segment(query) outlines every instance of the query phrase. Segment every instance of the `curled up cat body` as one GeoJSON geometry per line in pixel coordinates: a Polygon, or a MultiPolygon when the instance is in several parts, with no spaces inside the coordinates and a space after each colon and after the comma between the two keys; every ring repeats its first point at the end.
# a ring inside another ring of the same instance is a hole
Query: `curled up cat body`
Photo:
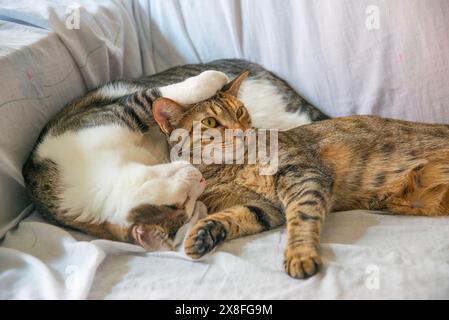
{"type": "MultiPolygon", "coordinates": [[[[285,271],[294,278],[306,278],[318,272],[321,262],[319,251],[320,231],[327,215],[333,211],[359,209],[384,210],[392,214],[436,216],[449,215],[449,126],[416,123],[370,116],[352,116],[318,122],[278,133],[278,171],[272,175],[260,175],[260,164],[199,164],[198,167],[207,181],[206,191],[198,198],[205,203],[210,212],[206,218],[199,220],[189,232],[184,248],[187,255],[195,259],[202,257],[224,241],[265,231],[286,224],[288,241],[285,250],[284,265],[285,271]]],[[[251,129],[251,120],[241,101],[237,100],[239,81],[235,81],[232,88],[228,87],[209,100],[184,109],[168,99],[156,99],[153,111],[156,120],[167,135],[176,129],[184,129],[192,135],[192,121],[200,121],[203,131],[214,128],[223,136],[226,129],[251,129]]],[[[193,138],[183,140],[191,149],[193,138]]],[[[202,142],[204,148],[213,142],[207,139],[202,142]]]]}
{"type": "Polygon", "coordinates": [[[178,102],[187,108],[192,104],[210,97],[227,82],[245,69],[250,70],[250,76],[241,86],[240,97],[253,112],[253,118],[260,127],[269,126],[284,129],[328,118],[296,93],[287,83],[259,65],[243,60],[225,59],[203,64],[193,64],[174,67],[154,75],[135,80],[114,81],[106,84],[69,104],[45,126],[23,168],[24,180],[33,201],[41,214],[58,223],[98,237],[139,244],[148,250],[172,247],[174,237],[178,229],[190,219],[196,199],[204,188],[204,181],[199,171],[189,163],[181,161],[170,163],[167,141],[152,117],[152,101],[161,96],[178,102]],[[275,110],[277,117],[270,117],[275,110]]]}
{"type": "Polygon", "coordinates": [[[145,86],[125,81],[118,81],[96,89],[67,106],[51,120],[43,130],[23,169],[24,178],[32,199],[40,213],[51,220],[68,227],[74,228],[98,237],[138,244],[148,250],[171,249],[176,231],[191,218],[196,200],[204,189],[205,183],[201,173],[189,163],[184,161],[169,163],[166,142],[152,116],[152,101],[161,96],[174,99],[185,105],[209,98],[229,80],[222,72],[207,71],[178,83],[151,89],[145,86]]]}

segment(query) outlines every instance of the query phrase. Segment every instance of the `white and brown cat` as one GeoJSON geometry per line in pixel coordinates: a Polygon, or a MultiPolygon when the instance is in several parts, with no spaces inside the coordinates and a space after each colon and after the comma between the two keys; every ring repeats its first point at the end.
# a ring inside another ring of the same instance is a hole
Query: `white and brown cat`
{"type": "Polygon", "coordinates": [[[23,174],[32,199],[41,213],[54,221],[99,237],[136,243],[148,250],[153,250],[163,247],[170,248],[177,230],[190,219],[195,201],[204,188],[204,181],[199,171],[185,161],[169,163],[167,141],[152,117],[152,101],[160,97],[170,98],[187,108],[192,104],[213,96],[230,78],[234,78],[244,70],[249,70],[249,77],[241,85],[239,97],[248,107],[254,126],[285,129],[328,118],[296,93],[286,82],[259,65],[244,60],[226,59],[203,64],[194,64],[175,67],[154,75],[131,81],[117,81],[106,84],[69,104],[45,126],[23,168],[23,174]]]}
{"type": "Polygon", "coordinates": [[[205,183],[200,172],[187,161],[169,162],[167,145],[152,116],[152,101],[159,97],[167,97],[186,105],[209,98],[228,81],[227,75],[217,71],[207,71],[176,84],[150,89],[146,86],[124,81],[107,84],[68,105],[51,120],[42,131],[23,169],[24,178],[32,199],[40,212],[46,217],[63,225],[103,238],[139,244],[148,250],[171,248],[177,230],[191,218],[196,200],[204,189],[205,183]]]}

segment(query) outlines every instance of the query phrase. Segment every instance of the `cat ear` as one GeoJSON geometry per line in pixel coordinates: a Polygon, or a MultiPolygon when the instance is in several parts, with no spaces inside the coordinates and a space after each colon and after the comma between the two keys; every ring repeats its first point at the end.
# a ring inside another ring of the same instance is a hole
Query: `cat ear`
{"type": "Polygon", "coordinates": [[[243,72],[230,82],[223,87],[221,91],[232,95],[237,98],[239,90],[242,83],[248,76],[249,75],[249,71],[247,70],[243,72]]]}
{"type": "Polygon", "coordinates": [[[167,134],[171,133],[181,118],[184,110],[184,107],[176,102],[168,98],[160,97],[153,102],[152,110],[154,119],[158,124],[162,131],[167,134]]]}

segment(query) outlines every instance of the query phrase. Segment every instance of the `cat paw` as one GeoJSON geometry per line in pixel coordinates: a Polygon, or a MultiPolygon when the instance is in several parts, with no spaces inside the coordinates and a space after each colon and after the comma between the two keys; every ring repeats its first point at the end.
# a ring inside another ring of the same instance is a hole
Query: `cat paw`
{"type": "Polygon", "coordinates": [[[191,165],[180,168],[173,177],[176,181],[182,183],[193,186],[197,184],[200,184],[202,180],[204,180],[202,175],[200,171],[191,165]]]}
{"type": "Polygon", "coordinates": [[[284,269],[291,277],[299,279],[305,279],[312,276],[318,272],[321,265],[321,259],[319,255],[315,249],[308,247],[298,247],[300,248],[291,249],[287,248],[285,252],[284,263],[284,269]]]}
{"type": "Polygon", "coordinates": [[[166,164],[166,168],[164,170],[164,175],[168,178],[173,178],[182,170],[187,170],[190,168],[195,169],[195,167],[189,162],[185,160],[177,160],[179,161],[175,161],[168,164],[166,164]]]}
{"type": "Polygon", "coordinates": [[[226,230],[222,224],[213,220],[200,220],[194,228],[190,231],[185,243],[185,252],[190,258],[197,259],[208,253],[219,244],[225,240],[226,236],[226,230]]]}
{"type": "Polygon", "coordinates": [[[213,70],[207,70],[194,77],[185,80],[191,94],[189,103],[194,103],[205,100],[210,98],[218,92],[225,84],[229,82],[229,78],[222,72],[213,70]]]}
{"type": "Polygon", "coordinates": [[[170,239],[168,234],[161,229],[154,225],[136,224],[131,227],[130,234],[135,244],[139,245],[147,251],[169,250],[173,250],[173,245],[170,239]]]}
{"type": "Polygon", "coordinates": [[[176,190],[174,200],[178,208],[183,208],[189,216],[193,214],[195,203],[198,198],[202,193],[206,186],[206,182],[199,170],[192,166],[181,168],[173,178],[173,185],[176,190]]]}

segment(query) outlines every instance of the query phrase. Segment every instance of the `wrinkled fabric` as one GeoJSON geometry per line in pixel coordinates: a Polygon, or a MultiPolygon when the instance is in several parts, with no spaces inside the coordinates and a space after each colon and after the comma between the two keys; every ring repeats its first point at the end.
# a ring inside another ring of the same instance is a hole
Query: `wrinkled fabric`
{"type": "Polygon", "coordinates": [[[292,279],[282,270],[283,254],[287,240],[286,230],[283,228],[227,242],[211,254],[198,261],[192,261],[180,252],[165,252],[151,253],[141,256],[131,255],[107,256],[99,268],[88,298],[127,299],[430,299],[449,299],[449,240],[447,236],[449,229],[449,218],[404,217],[377,215],[364,211],[331,213],[325,224],[322,236],[321,256],[324,264],[320,273],[307,280],[292,279]]]}
{"type": "Polygon", "coordinates": [[[138,0],[139,6],[134,6],[141,46],[150,49],[151,55],[143,55],[145,73],[159,71],[176,64],[203,62],[226,57],[244,58],[261,64],[285,79],[300,93],[311,102],[333,117],[354,114],[371,114],[416,121],[449,123],[449,92],[447,85],[449,78],[449,38],[446,33],[449,28],[449,2],[442,0],[375,0],[342,1],[322,0],[313,1],[305,0],[277,1],[269,0],[218,0],[212,1],[194,0],[190,1],[170,0],[138,0]]]}
{"type": "MultiPolygon", "coordinates": [[[[42,219],[38,213],[35,212],[24,220],[20,222],[19,227],[8,232],[1,244],[0,251],[0,299],[86,299],[89,293],[98,268],[106,256],[119,258],[120,255],[128,255],[143,256],[148,255],[142,247],[131,244],[95,238],[73,230],[64,229],[50,224],[42,219]]],[[[192,219],[176,233],[174,244],[178,245],[178,252],[183,256],[182,245],[188,231],[200,217],[206,216],[208,209],[199,201],[195,207],[192,219]]]]}
{"type": "Polygon", "coordinates": [[[322,236],[323,270],[316,276],[304,281],[291,279],[282,271],[282,255],[287,240],[284,228],[228,242],[200,261],[192,262],[182,251],[145,253],[141,248],[133,245],[97,239],[52,225],[42,220],[29,204],[21,174],[21,168],[39,133],[48,120],[67,103],[103,82],[119,78],[131,78],[153,73],[178,64],[204,62],[221,58],[245,58],[261,64],[285,79],[300,93],[329,115],[370,114],[419,121],[449,123],[448,56],[449,2],[442,0],[313,1],[237,0],[189,0],[79,1],[80,29],[66,28],[67,19],[73,11],[73,1],[0,0],[0,158],[0,240],[0,299],[114,299],[123,298],[146,299],[238,299],[303,299],[310,298],[403,299],[449,298],[449,218],[402,217],[378,215],[365,211],[333,213],[326,221],[322,236]]]}
{"type": "Polygon", "coordinates": [[[108,1],[79,1],[79,9],[73,8],[73,1],[67,0],[57,1],[37,1],[24,0],[16,1],[0,0],[0,78],[2,82],[0,89],[0,240],[11,226],[17,223],[20,212],[29,205],[21,173],[22,166],[43,127],[64,105],[104,82],[119,78],[131,78],[140,76],[142,72],[140,50],[137,38],[137,33],[131,11],[132,2],[108,1]],[[73,10],[79,10],[79,29],[67,29],[66,22],[73,10]]]}

